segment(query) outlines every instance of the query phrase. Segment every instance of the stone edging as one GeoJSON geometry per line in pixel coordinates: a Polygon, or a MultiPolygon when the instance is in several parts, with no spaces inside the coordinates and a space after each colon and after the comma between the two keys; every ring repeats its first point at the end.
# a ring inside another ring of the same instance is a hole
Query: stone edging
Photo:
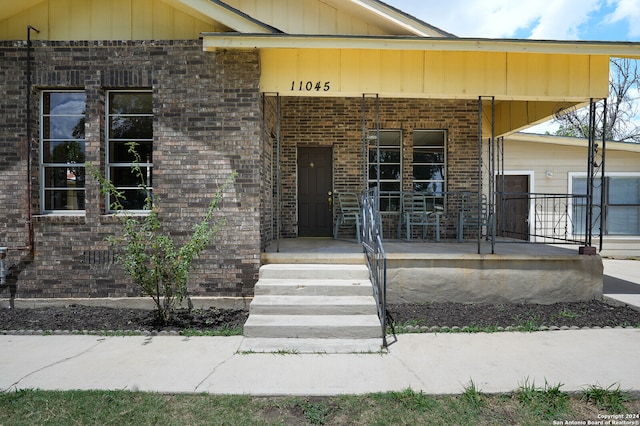
{"type": "MultiPolygon", "coordinates": [[[[551,331],[584,330],[640,328],[632,326],[602,326],[583,327],[571,326],[541,326],[536,329],[524,329],[520,326],[496,327],[494,331],[487,331],[486,328],[476,331],[476,328],[453,326],[454,327],[442,326],[404,326],[396,328],[396,334],[446,333],[467,333],[471,334],[505,332],[522,332],[551,331]]],[[[28,335],[45,336],[68,335],[122,336],[180,336],[184,335],[180,331],[134,330],[24,330],[0,330],[0,335],[28,335]]]]}

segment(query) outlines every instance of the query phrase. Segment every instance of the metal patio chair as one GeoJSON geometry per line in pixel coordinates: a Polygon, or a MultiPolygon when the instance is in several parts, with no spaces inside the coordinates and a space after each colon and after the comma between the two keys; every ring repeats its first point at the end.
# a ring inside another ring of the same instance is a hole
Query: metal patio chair
{"type": "Polygon", "coordinates": [[[464,229],[477,229],[480,227],[479,233],[484,228],[487,236],[491,231],[491,227],[490,216],[488,210],[487,196],[482,193],[479,204],[478,194],[474,193],[463,193],[461,201],[461,207],[458,214],[457,235],[458,242],[462,242],[464,239],[464,229]]]}
{"type": "Polygon", "coordinates": [[[334,230],[334,239],[337,239],[340,226],[352,224],[355,224],[356,228],[356,236],[358,243],[361,243],[361,233],[362,213],[360,199],[356,193],[343,192],[336,194],[338,205],[338,213],[334,230]]]}
{"type": "Polygon", "coordinates": [[[435,240],[440,242],[440,217],[442,213],[442,207],[432,203],[428,206],[426,195],[419,193],[407,192],[402,194],[401,216],[398,226],[398,238],[401,238],[401,228],[404,223],[406,231],[406,239],[410,240],[412,235],[411,226],[422,226],[422,238],[426,240],[427,234],[427,228],[432,225],[435,229],[435,240]]]}

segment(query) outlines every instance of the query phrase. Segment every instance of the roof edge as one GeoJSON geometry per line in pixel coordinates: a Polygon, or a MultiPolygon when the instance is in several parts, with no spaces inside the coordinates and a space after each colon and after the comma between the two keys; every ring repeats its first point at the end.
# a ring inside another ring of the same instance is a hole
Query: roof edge
{"type": "Polygon", "coordinates": [[[174,0],[183,6],[203,14],[214,20],[215,20],[228,27],[238,31],[261,33],[283,33],[280,30],[263,22],[258,20],[220,0],[174,0]]]}
{"type": "Polygon", "coordinates": [[[351,35],[327,35],[236,33],[201,33],[204,39],[203,46],[206,50],[218,48],[306,48],[416,50],[467,51],[500,52],[543,53],[619,56],[640,59],[640,42],[585,41],[538,40],[520,39],[457,38],[441,37],[385,36],[351,35]]]}
{"type": "MultiPolygon", "coordinates": [[[[552,135],[541,134],[522,132],[517,132],[505,137],[505,139],[521,142],[541,143],[568,146],[586,147],[588,143],[588,139],[575,137],[552,135]]],[[[606,141],[606,149],[610,150],[633,152],[640,152],[640,143],[623,142],[615,141],[606,141]]]]}
{"type": "Polygon", "coordinates": [[[439,28],[421,20],[413,16],[380,0],[349,0],[354,3],[382,16],[412,32],[417,36],[430,37],[446,37],[455,38],[456,36],[439,28]]]}

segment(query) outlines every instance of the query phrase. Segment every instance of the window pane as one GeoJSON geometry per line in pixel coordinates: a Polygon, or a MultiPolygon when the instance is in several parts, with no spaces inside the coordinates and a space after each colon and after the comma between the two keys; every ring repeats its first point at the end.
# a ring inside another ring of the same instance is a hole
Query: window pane
{"type": "MultiPolygon", "coordinates": [[[[587,195],[587,178],[573,178],[573,195],[587,195]]],[[[600,194],[602,190],[602,183],[601,179],[593,179],[593,204],[600,204],[600,194]]]]}
{"type": "MultiPolygon", "coordinates": [[[[573,178],[573,187],[572,191],[574,195],[587,195],[587,178],[573,178]]],[[[594,205],[600,205],[601,195],[601,179],[594,179],[594,186],[593,201],[594,205]]],[[[578,198],[574,200],[576,204],[585,204],[587,199],[583,198],[578,198]]]]}
{"type": "Polygon", "coordinates": [[[609,203],[614,204],[640,204],[640,178],[625,178],[613,177],[609,179],[609,203]]]}
{"type": "MultiPolygon", "coordinates": [[[[129,153],[129,147],[126,142],[111,142],[109,146],[109,158],[112,163],[132,163],[135,159],[133,154],[129,153]]],[[[140,157],[140,162],[143,163],[147,162],[153,163],[152,153],[153,155],[152,142],[136,142],[136,145],[135,149],[140,157]]]]}
{"type": "MultiPolygon", "coordinates": [[[[380,180],[400,180],[400,167],[393,165],[380,165],[380,180]]],[[[369,180],[377,180],[378,176],[377,174],[378,170],[377,165],[371,165],[369,171],[369,180]]]]}
{"type": "Polygon", "coordinates": [[[84,116],[52,116],[48,117],[43,117],[43,139],[83,139],[85,135],[85,120],[84,116]]]}
{"type": "Polygon", "coordinates": [[[572,192],[575,194],[582,195],[587,194],[587,179],[585,178],[573,178],[572,192]]]}
{"type": "Polygon", "coordinates": [[[421,150],[414,149],[413,160],[414,158],[414,163],[444,163],[445,159],[444,153],[442,150],[436,151],[438,150],[429,150],[419,149],[421,150]]]}
{"type": "MultiPolygon", "coordinates": [[[[380,137],[379,146],[400,146],[401,142],[401,131],[397,130],[381,130],[379,133],[380,137]]],[[[369,143],[370,147],[376,146],[377,140],[376,142],[377,131],[369,131],[369,143]]]]}
{"type": "Polygon", "coordinates": [[[116,188],[127,187],[138,187],[142,184],[145,184],[150,187],[152,186],[152,175],[151,168],[143,167],[141,169],[144,181],[144,183],[131,169],[131,167],[110,167],[110,179],[116,188]]]}
{"type": "Polygon", "coordinates": [[[608,235],[640,235],[639,221],[640,215],[640,206],[626,207],[611,207],[610,205],[608,212],[607,225],[608,235]]]}
{"type": "Polygon", "coordinates": [[[115,116],[110,118],[110,139],[153,139],[153,118],[149,116],[115,116]]]}
{"type": "Polygon", "coordinates": [[[85,155],[85,141],[43,141],[43,161],[46,163],[71,163],[84,164],[86,156],[85,155]]]}
{"type": "Polygon", "coordinates": [[[414,165],[413,170],[413,180],[444,180],[444,165],[414,165]]]}
{"type": "Polygon", "coordinates": [[[142,189],[130,189],[122,191],[125,198],[120,200],[122,205],[125,210],[143,210],[145,207],[145,203],[148,197],[151,197],[152,192],[150,189],[146,191],[142,189]]]}
{"type": "Polygon", "coordinates": [[[444,147],[445,137],[445,132],[441,130],[414,130],[413,135],[413,141],[414,147],[428,147],[426,146],[436,147],[440,146],[444,147]]]}
{"type": "Polygon", "coordinates": [[[432,182],[414,182],[413,186],[413,190],[417,192],[421,192],[429,194],[442,194],[444,191],[444,181],[434,181],[432,182]]]}
{"type": "MultiPolygon", "coordinates": [[[[573,205],[572,227],[572,231],[574,235],[585,235],[586,231],[586,206],[582,205],[573,205]]],[[[593,235],[596,235],[600,233],[600,221],[596,220],[593,224],[593,235]]],[[[593,218],[598,218],[601,213],[600,207],[594,205],[593,210],[593,218]]]]}
{"type": "Polygon", "coordinates": [[[43,95],[44,109],[47,114],[55,115],[84,114],[85,109],[86,97],[84,92],[44,92],[43,95]]]}
{"type": "Polygon", "coordinates": [[[111,92],[109,98],[109,114],[148,114],[152,113],[152,94],[147,92],[111,92]]]}
{"type": "Polygon", "coordinates": [[[45,190],[45,198],[44,202],[46,210],[84,210],[85,206],[85,192],[80,190],[67,189],[69,190],[45,190]]]}
{"type": "MultiPolygon", "coordinates": [[[[400,153],[399,149],[386,149],[380,148],[380,163],[395,163],[400,164],[400,153]]],[[[377,163],[377,149],[369,149],[369,163],[377,163]]]]}
{"type": "Polygon", "coordinates": [[[85,184],[85,168],[80,166],[78,167],[48,167],[44,169],[44,184],[45,188],[84,188],[85,184]]]}

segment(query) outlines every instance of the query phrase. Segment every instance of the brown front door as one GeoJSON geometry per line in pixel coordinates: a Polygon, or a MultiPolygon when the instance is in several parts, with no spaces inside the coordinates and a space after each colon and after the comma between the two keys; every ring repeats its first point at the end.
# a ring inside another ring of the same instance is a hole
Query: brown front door
{"type": "Polygon", "coordinates": [[[525,240],[529,240],[529,227],[528,223],[529,213],[529,175],[504,175],[502,176],[497,176],[496,182],[497,202],[497,235],[505,237],[525,240]],[[501,192],[506,193],[501,196],[501,192]]]}
{"type": "Polygon", "coordinates": [[[332,236],[332,207],[331,203],[332,197],[332,148],[315,148],[298,148],[298,236],[303,237],[327,237],[332,236]]]}

